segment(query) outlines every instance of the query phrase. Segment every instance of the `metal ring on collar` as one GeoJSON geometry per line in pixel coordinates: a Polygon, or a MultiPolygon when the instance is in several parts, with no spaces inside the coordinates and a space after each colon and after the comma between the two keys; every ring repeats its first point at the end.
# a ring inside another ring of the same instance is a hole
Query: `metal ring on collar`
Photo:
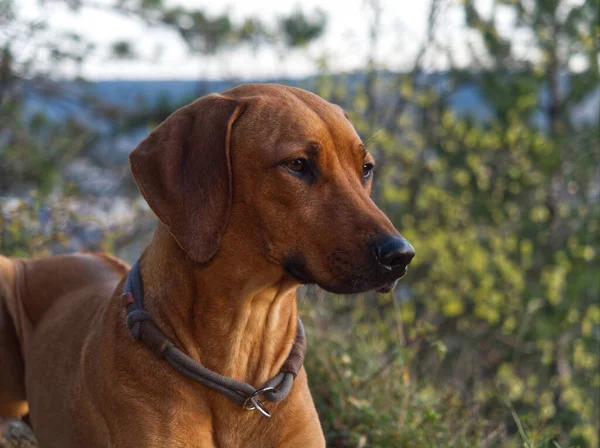
{"type": "Polygon", "coordinates": [[[259,396],[267,392],[275,392],[275,388],[269,386],[257,390],[244,401],[243,406],[244,410],[251,411],[257,409],[264,417],[270,418],[271,416],[268,410],[264,407],[264,403],[260,401],[259,396]]]}

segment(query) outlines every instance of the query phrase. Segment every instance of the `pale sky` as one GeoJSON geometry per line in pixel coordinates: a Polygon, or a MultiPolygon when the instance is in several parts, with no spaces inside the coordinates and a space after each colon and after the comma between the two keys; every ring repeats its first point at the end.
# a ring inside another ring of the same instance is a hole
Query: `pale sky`
{"type": "MultiPolygon", "coordinates": [[[[257,16],[271,25],[279,15],[293,11],[300,5],[303,11],[309,13],[319,6],[329,17],[326,36],[303,50],[297,50],[282,56],[280,52],[270,49],[255,54],[249,49],[245,49],[219,53],[217,57],[191,56],[176,33],[167,29],[149,28],[138,20],[97,8],[84,8],[75,14],[62,4],[47,2],[41,7],[39,0],[17,0],[17,13],[21,18],[47,20],[51,28],[59,30],[72,30],[81,34],[98,45],[99,50],[84,64],[81,75],[89,79],[136,79],[263,78],[278,76],[304,76],[317,72],[315,60],[325,54],[332,72],[364,67],[368,56],[368,25],[372,15],[366,0],[231,0],[170,0],[170,5],[180,5],[202,9],[210,15],[228,11],[235,23],[249,16],[257,16]],[[134,61],[113,60],[109,58],[108,44],[120,40],[132,41],[142,58],[134,61]]],[[[431,0],[380,0],[383,9],[380,45],[376,54],[376,61],[387,68],[403,70],[411,68],[419,47],[425,36],[428,11],[431,0]]],[[[467,41],[475,44],[464,27],[459,0],[442,0],[444,14],[436,29],[439,40],[452,47],[455,63],[468,63],[467,41]]],[[[425,67],[433,70],[447,68],[447,61],[441,53],[431,52],[425,60],[425,67]]],[[[480,0],[478,4],[484,12],[491,4],[491,0],[480,0]]],[[[75,74],[75,69],[67,67],[65,75],[69,76],[75,74]]],[[[23,48],[14,53],[26,54],[27,49],[23,48]]],[[[115,0],[96,0],[105,4],[115,0]]],[[[508,22],[511,17],[505,17],[503,21],[508,22]]],[[[35,48],[35,43],[30,43],[30,47],[35,48]]]]}

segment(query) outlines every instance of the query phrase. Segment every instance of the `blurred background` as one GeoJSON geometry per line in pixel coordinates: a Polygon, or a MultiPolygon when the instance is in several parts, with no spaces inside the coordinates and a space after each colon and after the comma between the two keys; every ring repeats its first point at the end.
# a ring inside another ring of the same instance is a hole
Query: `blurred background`
{"type": "MultiPolygon", "coordinates": [[[[598,447],[600,391],[599,353],[600,349],[600,171],[599,0],[343,0],[319,1],[97,0],[0,0],[0,254],[27,257],[81,250],[106,250],[132,263],[149,240],[156,222],[131,179],[127,156],[150,130],[177,108],[208,92],[219,92],[245,82],[275,82],[304,87],[343,107],[378,162],[373,197],[417,250],[417,256],[395,292],[385,295],[335,296],[313,287],[301,289],[298,299],[310,339],[306,367],[329,447],[598,447]]],[[[16,443],[23,429],[16,428],[0,446],[16,443]]]]}

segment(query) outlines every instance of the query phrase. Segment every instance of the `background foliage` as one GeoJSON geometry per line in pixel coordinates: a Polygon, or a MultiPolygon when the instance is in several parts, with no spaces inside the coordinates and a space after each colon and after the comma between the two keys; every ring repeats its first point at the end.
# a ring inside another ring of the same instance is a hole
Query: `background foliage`
{"type": "MultiPolygon", "coordinates": [[[[297,83],[344,107],[378,163],[374,198],[418,251],[408,275],[393,294],[338,297],[313,288],[303,289],[300,301],[312,342],[307,363],[312,390],[330,447],[547,446],[598,447],[600,392],[599,354],[600,334],[600,230],[600,132],[597,111],[591,120],[582,119],[582,110],[600,107],[598,1],[498,0],[491,13],[483,15],[472,0],[459,5],[474,41],[471,66],[434,74],[424,69],[423,59],[432,48],[441,49],[434,32],[444,19],[446,2],[435,0],[431,3],[428,38],[418,53],[412,71],[393,73],[372,56],[359,73],[329,73],[326,56],[318,61],[320,75],[297,83]],[[475,90],[481,102],[478,108],[456,107],[456,93],[466,89],[475,90]],[[512,35],[520,30],[530,35],[527,53],[518,50],[512,35]],[[499,28],[496,12],[502,10],[515,17],[508,32],[499,28]]],[[[161,97],[152,103],[136,97],[134,107],[124,107],[98,97],[84,79],[63,80],[53,76],[64,63],[81,64],[94,49],[82,36],[47,29],[43,24],[20,21],[12,1],[0,0],[0,122],[0,250],[4,255],[33,256],[79,249],[104,249],[133,260],[152,232],[153,220],[131,181],[124,157],[144,134],[189,98],[161,97]],[[27,60],[14,53],[23,40],[38,38],[44,44],[27,60]],[[41,58],[47,61],[43,69],[35,62],[41,58]]],[[[282,52],[309,45],[322,35],[328,21],[322,12],[296,12],[271,26],[252,16],[236,24],[226,15],[211,18],[201,11],[167,7],[159,0],[121,0],[108,7],[147,22],[149,27],[169,27],[197,54],[219,54],[241,45],[270,46],[282,52]]],[[[372,55],[377,53],[382,6],[375,0],[366,3],[370,16],[372,55]]],[[[113,58],[136,58],[133,43],[121,41],[112,43],[113,58]]],[[[83,0],[66,2],[75,10],[89,5],[83,0]]]]}

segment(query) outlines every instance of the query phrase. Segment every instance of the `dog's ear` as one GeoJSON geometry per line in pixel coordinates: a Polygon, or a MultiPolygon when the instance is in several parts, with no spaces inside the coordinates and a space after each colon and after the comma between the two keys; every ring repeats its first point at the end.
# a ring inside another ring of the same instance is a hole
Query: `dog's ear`
{"type": "Polygon", "coordinates": [[[195,262],[206,262],[217,252],[222,234],[228,222],[232,198],[232,186],[230,156],[230,140],[232,125],[241,112],[239,103],[219,95],[208,95],[175,112],[150,134],[130,155],[131,170],[138,187],[149,205],[158,217],[168,228],[178,243],[195,262]]]}

